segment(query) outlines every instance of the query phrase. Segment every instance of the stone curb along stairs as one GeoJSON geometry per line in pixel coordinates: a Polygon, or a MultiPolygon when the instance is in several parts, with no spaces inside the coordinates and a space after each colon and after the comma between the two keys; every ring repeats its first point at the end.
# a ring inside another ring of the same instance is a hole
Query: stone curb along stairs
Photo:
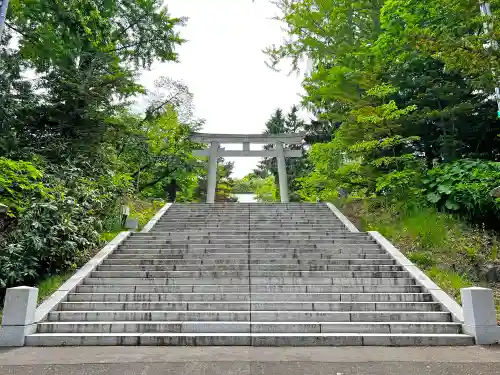
{"type": "Polygon", "coordinates": [[[37,331],[26,337],[26,345],[38,346],[87,345],[230,345],[276,346],[369,345],[472,345],[473,337],[462,333],[462,312],[460,306],[443,292],[377,232],[361,233],[332,205],[303,203],[269,204],[217,203],[213,204],[176,204],[165,206],[142,233],[124,233],[115,239],[37,310],[37,331]]]}

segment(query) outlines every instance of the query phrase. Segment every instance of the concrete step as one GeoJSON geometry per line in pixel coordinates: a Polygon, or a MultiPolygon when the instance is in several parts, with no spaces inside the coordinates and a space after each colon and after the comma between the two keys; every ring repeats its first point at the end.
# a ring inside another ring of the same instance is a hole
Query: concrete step
{"type": "Polygon", "coordinates": [[[376,259],[390,259],[389,255],[380,250],[348,250],[338,249],[326,251],[317,250],[275,249],[253,249],[246,251],[229,249],[137,249],[137,251],[131,249],[117,250],[110,259],[127,258],[131,259],[136,258],[148,259],[157,258],[175,259],[192,258],[202,260],[207,258],[211,259],[238,258],[246,259],[245,262],[255,260],[290,258],[299,260],[304,259],[365,259],[369,258],[376,259]]]}
{"type": "Polygon", "coordinates": [[[376,243],[370,240],[332,239],[309,239],[305,238],[297,239],[292,238],[284,239],[267,239],[263,238],[251,239],[247,237],[243,236],[240,238],[191,238],[173,238],[161,241],[129,240],[124,243],[120,248],[164,246],[169,244],[178,245],[211,244],[216,244],[222,247],[229,247],[233,245],[246,245],[251,244],[255,247],[261,245],[264,247],[267,245],[272,245],[276,247],[282,246],[283,247],[292,245],[299,247],[309,245],[313,242],[316,247],[319,247],[329,245],[345,245],[349,246],[364,245],[369,245],[378,247],[376,243]]]}
{"type": "Polygon", "coordinates": [[[348,257],[356,258],[359,255],[372,255],[383,256],[388,255],[384,250],[378,249],[366,249],[362,248],[354,249],[339,248],[331,249],[314,249],[284,248],[252,248],[250,249],[242,247],[220,248],[216,247],[204,248],[170,248],[166,247],[152,248],[121,248],[115,251],[112,255],[152,255],[157,254],[170,255],[168,254],[177,255],[200,255],[237,254],[245,254],[250,255],[255,258],[261,256],[268,256],[265,254],[274,254],[278,257],[289,255],[295,257],[316,255],[318,258],[344,254],[348,257]]]}
{"type": "Polygon", "coordinates": [[[461,324],[452,322],[452,316],[425,290],[384,250],[366,233],[351,233],[325,204],[218,204],[174,204],[149,233],[134,233],[68,295],[27,340],[28,345],[252,345],[260,346],[359,345],[468,345],[473,343],[472,337],[460,334],[461,324]]]}
{"type": "Polygon", "coordinates": [[[117,277],[111,278],[97,277],[99,278],[90,277],[84,280],[84,285],[182,285],[201,284],[218,285],[232,284],[235,285],[263,285],[275,284],[294,285],[391,285],[415,285],[415,280],[411,278],[346,278],[324,277],[261,277],[241,278],[237,277],[231,278],[222,277],[218,278],[191,278],[183,278],[179,277],[175,278],[123,278],[117,277]]]}
{"type": "Polygon", "coordinates": [[[197,246],[194,244],[157,244],[150,244],[136,245],[126,244],[119,247],[114,253],[131,252],[143,253],[146,251],[154,251],[158,250],[169,251],[200,251],[204,252],[209,250],[216,251],[239,252],[262,252],[263,250],[281,252],[292,252],[292,251],[305,253],[308,252],[318,252],[318,250],[331,253],[334,252],[350,252],[354,254],[359,253],[386,253],[386,251],[381,249],[375,245],[362,245],[358,246],[342,245],[332,245],[320,247],[316,246],[300,246],[284,244],[281,245],[274,243],[266,245],[253,245],[249,246],[247,242],[240,244],[200,244],[197,246]]]}
{"type": "Polygon", "coordinates": [[[146,233],[149,235],[135,235],[128,238],[127,241],[168,241],[168,240],[187,237],[192,238],[204,238],[208,239],[215,238],[239,238],[243,237],[257,239],[261,237],[266,238],[277,238],[308,239],[313,238],[329,240],[343,239],[342,240],[350,239],[354,241],[361,240],[369,240],[372,244],[374,241],[366,234],[359,234],[353,235],[346,233],[331,231],[318,232],[318,231],[300,231],[295,232],[287,231],[253,231],[249,232],[237,231],[218,232],[212,231],[196,230],[194,231],[182,231],[154,233],[146,233]]]}
{"type": "Polygon", "coordinates": [[[332,265],[290,264],[242,264],[209,264],[205,265],[199,264],[191,264],[187,265],[183,264],[159,265],[140,265],[136,264],[120,265],[112,265],[104,264],[98,267],[97,271],[125,271],[160,272],[171,271],[208,272],[213,271],[217,272],[222,271],[254,271],[258,272],[273,271],[340,271],[363,272],[370,271],[374,272],[403,271],[402,266],[390,265],[332,265]]]}
{"type": "Polygon", "coordinates": [[[141,345],[168,346],[312,346],[359,346],[363,345],[372,346],[413,346],[422,345],[426,346],[472,345],[474,340],[471,336],[458,334],[412,334],[404,333],[400,334],[338,333],[211,333],[153,333],[149,334],[125,333],[110,333],[106,334],[84,333],[41,333],[28,336],[26,340],[26,346],[103,346],[118,345],[137,346],[141,345]]]}
{"type": "Polygon", "coordinates": [[[91,277],[96,278],[164,278],[172,279],[177,278],[191,278],[195,279],[202,278],[247,278],[246,283],[249,277],[253,278],[264,277],[315,278],[325,277],[328,278],[387,278],[406,278],[410,275],[405,271],[289,271],[291,270],[283,271],[274,270],[266,271],[251,270],[229,271],[224,270],[220,271],[211,270],[205,271],[130,271],[119,270],[115,271],[95,271],[91,273],[91,277]]]}
{"type": "Polygon", "coordinates": [[[173,222],[176,218],[182,221],[197,220],[203,220],[214,219],[225,220],[229,218],[238,218],[246,222],[250,221],[271,220],[288,220],[292,221],[309,220],[319,220],[340,222],[340,220],[331,214],[323,212],[302,212],[298,211],[294,212],[269,212],[257,213],[223,211],[219,212],[211,212],[205,213],[193,212],[179,213],[171,212],[163,217],[161,220],[167,222],[173,222]]]}
{"type": "Polygon", "coordinates": [[[461,334],[461,325],[457,323],[448,323],[444,322],[432,323],[413,322],[393,323],[327,322],[230,322],[198,321],[188,322],[184,321],[154,322],[137,321],[123,322],[110,321],[108,322],[50,322],[42,323],[39,327],[38,332],[43,333],[160,333],[195,333],[199,332],[208,333],[275,333],[279,332],[298,333],[420,333],[461,334]]]}
{"type": "Polygon", "coordinates": [[[303,260],[290,258],[264,259],[254,259],[253,255],[248,261],[248,257],[242,260],[229,258],[215,259],[208,258],[202,259],[171,259],[167,258],[153,259],[123,258],[116,258],[112,256],[102,262],[102,265],[111,266],[117,266],[121,265],[130,266],[135,265],[146,266],[150,265],[155,266],[170,266],[174,265],[181,266],[229,266],[248,266],[249,264],[253,267],[262,265],[291,266],[299,265],[307,267],[312,266],[322,267],[339,265],[343,266],[350,265],[368,266],[385,265],[396,265],[396,261],[389,259],[334,259],[307,259],[303,260]]]}
{"type": "Polygon", "coordinates": [[[325,226],[343,227],[345,225],[340,221],[335,219],[329,218],[303,217],[295,217],[291,218],[285,217],[256,217],[246,218],[226,216],[222,218],[213,217],[199,218],[188,218],[175,220],[173,217],[171,220],[162,219],[157,223],[164,226],[177,225],[219,225],[222,223],[231,223],[235,225],[248,226],[252,229],[256,226],[264,226],[272,224],[285,225],[293,225],[298,227],[314,225],[325,226]]]}
{"type": "Polygon", "coordinates": [[[340,242],[334,242],[330,240],[322,241],[300,240],[302,241],[286,240],[257,241],[243,237],[229,242],[221,240],[215,239],[199,241],[172,238],[164,241],[125,241],[119,248],[167,248],[171,247],[182,248],[222,248],[235,247],[239,248],[243,245],[249,246],[255,248],[268,248],[272,247],[277,248],[290,248],[290,246],[296,247],[302,249],[316,249],[343,248],[350,249],[363,248],[380,249],[380,246],[374,242],[348,242],[344,243],[340,242]]]}
{"type": "Polygon", "coordinates": [[[218,220],[195,221],[187,219],[184,221],[175,220],[169,221],[159,221],[155,226],[155,228],[167,228],[178,227],[191,227],[189,226],[200,227],[215,228],[228,225],[228,226],[225,230],[238,228],[249,230],[258,230],[256,228],[269,229],[273,226],[290,227],[299,229],[303,228],[307,229],[312,228],[322,228],[331,230],[345,228],[343,224],[337,221],[310,222],[305,220],[298,223],[290,221],[282,221],[278,220],[274,221],[244,221],[236,219],[230,219],[226,221],[218,220]]]}
{"type": "Polygon", "coordinates": [[[320,224],[327,225],[334,225],[340,227],[341,223],[337,220],[329,218],[322,219],[320,218],[296,217],[291,218],[283,217],[276,218],[276,217],[271,218],[260,217],[248,220],[248,217],[229,216],[217,217],[213,217],[198,218],[190,217],[183,220],[173,218],[170,220],[162,219],[157,224],[166,226],[173,225],[203,225],[210,224],[214,225],[224,223],[232,223],[240,225],[263,225],[270,224],[293,225],[300,226],[304,224],[311,224],[316,225],[320,224]]]}
{"type": "Polygon", "coordinates": [[[128,311],[243,311],[253,311],[395,311],[399,312],[406,311],[440,311],[441,308],[439,304],[434,302],[344,302],[338,301],[334,302],[316,301],[311,302],[297,301],[259,301],[253,300],[249,301],[169,301],[151,302],[147,301],[131,302],[62,302],[58,308],[62,311],[115,311],[119,310],[128,311]]]}
{"type": "MultiPolygon", "coordinates": [[[[199,229],[200,230],[215,231],[219,229],[232,230],[241,230],[248,229],[250,225],[240,225],[232,223],[225,223],[218,225],[193,225],[192,223],[188,225],[159,225],[150,230],[150,233],[154,234],[173,231],[183,231],[187,230],[191,231],[199,229]]],[[[308,230],[333,231],[340,233],[351,233],[347,228],[333,225],[281,225],[277,223],[272,224],[260,225],[252,225],[252,230],[255,231],[270,230],[275,229],[281,231],[290,231],[295,229],[308,230]]]]}
{"type": "MultiPolygon", "coordinates": [[[[368,236],[368,232],[350,232],[338,231],[331,228],[326,228],[318,230],[317,228],[300,228],[300,225],[295,230],[279,228],[279,230],[268,228],[270,229],[265,229],[255,230],[253,224],[251,227],[247,226],[246,228],[219,228],[215,230],[207,229],[192,229],[186,228],[179,233],[191,233],[195,234],[199,233],[208,234],[228,234],[235,233],[237,234],[242,233],[244,234],[255,233],[274,234],[272,233],[291,234],[299,233],[312,234],[318,233],[323,234],[328,234],[340,236],[355,237],[364,237],[368,236]]],[[[132,233],[129,238],[154,237],[163,237],[178,233],[178,230],[166,230],[165,232],[155,233],[149,232],[145,233],[137,232],[132,233]]],[[[337,225],[338,228],[342,228],[342,225],[337,225]]]]}
{"type": "Polygon", "coordinates": [[[222,254],[235,254],[251,256],[250,260],[262,257],[268,258],[272,255],[276,255],[276,259],[283,257],[291,257],[298,258],[302,257],[309,258],[313,256],[318,259],[328,259],[332,257],[342,259],[363,259],[365,258],[390,259],[390,255],[380,249],[366,249],[362,248],[356,249],[337,248],[327,249],[317,249],[280,248],[250,248],[240,247],[223,248],[216,247],[194,248],[175,248],[171,247],[155,248],[122,248],[115,251],[111,256],[122,257],[130,256],[131,258],[148,256],[148,259],[161,258],[169,258],[169,255],[176,255],[172,258],[179,258],[179,255],[187,255],[185,256],[199,255],[201,259],[207,256],[212,256],[216,257],[222,254]],[[159,253],[163,256],[158,257],[159,253]]]}
{"type": "Polygon", "coordinates": [[[355,312],[349,311],[251,311],[247,310],[241,311],[131,311],[119,310],[117,311],[54,311],[49,313],[47,321],[52,322],[64,321],[68,322],[89,321],[244,321],[249,322],[252,315],[252,321],[279,322],[396,322],[451,322],[451,317],[449,313],[440,311],[359,311],[355,312]]]}
{"type": "Polygon", "coordinates": [[[361,253],[339,252],[331,254],[324,254],[320,252],[297,253],[292,251],[288,252],[258,252],[246,253],[225,251],[227,252],[175,252],[158,249],[151,252],[115,252],[110,259],[150,259],[155,258],[203,261],[207,260],[218,261],[235,259],[239,261],[244,260],[268,262],[270,259],[289,260],[309,261],[346,259],[359,260],[368,260],[372,259],[379,260],[391,260],[389,255],[376,252],[372,253],[361,253]]]}
{"type": "Polygon", "coordinates": [[[250,219],[267,218],[279,219],[280,217],[295,218],[309,218],[313,219],[322,218],[333,220],[340,220],[330,212],[322,211],[292,210],[294,211],[268,211],[270,212],[260,211],[250,212],[242,210],[238,211],[230,210],[221,210],[219,211],[209,211],[205,212],[201,211],[190,211],[178,212],[172,211],[163,216],[162,220],[174,220],[175,218],[184,219],[197,218],[202,219],[208,217],[219,217],[223,218],[228,217],[239,216],[246,220],[250,219]]]}
{"type": "Polygon", "coordinates": [[[67,301],[72,302],[126,302],[131,301],[135,302],[144,301],[150,302],[165,301],[275,301],[326,301],[330,302],[334,301],[371,302],[432,302],[432,296],[427,293],[321,293],[256,293],[251,292],[235,293],[114,293],[110,292],[106,293],[72,293],[68,295],[67,301]]]}
{"type": "Polygon", "coordinates": [[[244,235],[217,236],[191,235],[193,234],[186,235],[182,234],[174,235],[160,239],[131,238],[126,241],[126,245],[136,245],[140,246],[157,245],[173,243],[188,243],[192,244],[199,243],[242,243],[246,244],[273,243],[297,243],[297,244],[314,242],[316,244],[347,244],[351,245],[358,244],[370,244],[377,245],[374,241],[367,238],[365,239],[359,237],[354,239],[348,238],[337,238],[333,236],[305,236],[293,235],[289,236],[271,235],[264,235],[257,233],[258,234],[244,235]]]}
{"type": "Polygon", "coordinates": [[[345,294],[352,293],[387,293],[391,294],[404,293],[422,293],[422,287],[415,285],[360,285],[285,285],[281,284],[269,285],[228,285],[212,284],[198,285],[189,284],[181,285],[134,285],[112,284],[100,285],[84,284],[76,288],[76,293],[193,293],[276,293],[341,293],[345,294]]]}
{"type": "Polygon", "coordinates": [[[258,231],[251,232],[247,231],[234,231],[218,232],[211,230],[198,229],[192,230],[187,229],[182,231],[156,232],[154,233],[150,232],[139,235],[140,234],[130,236],[126,241],[164,241],[181,236],[206,237],[220,237],[225,238],[230,236],[233,237],[241,237],[252,238],[260,236],[267,238],[273,238],[277,236],[280,236],[284,238],[297,237],[297,236],[307,238],[317,236],[321,238],[334,239],[347,239],[351,238],[356,239],[372,239],[366,234],[353,236],[348,232],[342,232],[327,230],[323,231],[307,230],[298,230],[294,232],[288,230],[258,231]]]}

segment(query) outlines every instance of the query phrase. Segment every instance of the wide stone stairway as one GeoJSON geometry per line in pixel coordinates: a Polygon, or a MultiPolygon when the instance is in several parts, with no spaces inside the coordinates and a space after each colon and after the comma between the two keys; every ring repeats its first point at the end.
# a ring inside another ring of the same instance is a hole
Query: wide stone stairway
{"type": "Polygon", "coordinates": [[[133,233],[38,326],[38,332],[27,337],[27,345],[244,345],[267,346],[363,345],[473,345],[473,338],[461,333],[461,325],[452,321],[451,315],[421,287],[366,233],[351,233],[325,204],[264,204],[218,203],[212,204],[174,204],[158,222],[149,233],[133,233]]]}

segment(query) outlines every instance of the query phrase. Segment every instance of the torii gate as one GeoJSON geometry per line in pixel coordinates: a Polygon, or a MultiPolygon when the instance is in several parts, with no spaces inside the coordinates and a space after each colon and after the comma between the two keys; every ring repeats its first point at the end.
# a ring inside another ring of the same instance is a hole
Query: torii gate
{"type": "Polygon", "coordinates": [[[303,139],[303,134],[281,134],[273,135],[251,134],[222,134],[192,133],[190,139],[196,142],[210,144],[210,148],[203,150],[196,150],[193,156],[204,157],[209,157],[209,163],[207,193],[207,203],[214,203],[215,199],[216,184],[217,162],[218,157],[277,157],[278,171],[281,203],[289,203],[286,166],[285,157],[297,158],[302,156],[302,150],[284,150],[284,144],[301,144],[303,139]],[[261,144],[274,144],[274,150],[250,150],[250,143],[261,144]],[[226,150],[220,147],[220,143],[229,144],[242,144],[242,150],[226,150]]]}

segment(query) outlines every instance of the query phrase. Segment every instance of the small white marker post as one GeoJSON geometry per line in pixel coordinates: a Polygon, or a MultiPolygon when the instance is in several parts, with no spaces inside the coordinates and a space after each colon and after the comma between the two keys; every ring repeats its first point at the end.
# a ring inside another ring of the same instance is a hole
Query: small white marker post
{"type": "Polygon", "coordinates": [[[21,286],[7,289],[4,305],[2,324],[0,328],[0,346],[15,347],[24,346],[26,336],[35,332],[36,328],[35,315],[37,304],[38,288],[21,286]]]}
{"type": "Polygon", "coordinates": [[[464,333],[474,336],[477,345],[485,345],[498,343],[500,340],[500,327],[497,326],[496,313],[493,296],[493,292],[491,289],[478,287],[462,288],[461,293],[464,319],[463,328],[464,333]]]}

